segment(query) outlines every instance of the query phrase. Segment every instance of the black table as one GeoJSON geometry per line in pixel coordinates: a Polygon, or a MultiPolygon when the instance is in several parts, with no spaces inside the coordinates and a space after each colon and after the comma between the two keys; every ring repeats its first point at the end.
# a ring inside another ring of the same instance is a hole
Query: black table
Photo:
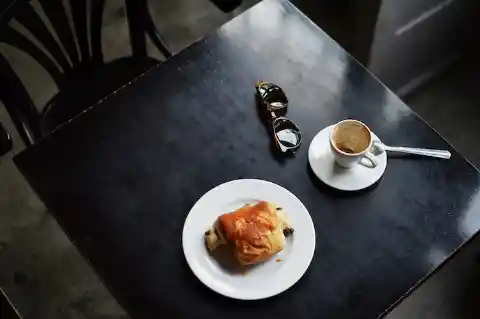
{"type": "Polygon", "coordinates": [[[266,0],[224,26],[220,30],[188,48],[72,121],[15,158],[16,164],[74,243],[99,274],[111,292],[134,318],[224,318],[259,317],[375,318],[383,313],[435,269],[478,231],[479,177],[478,171],[386,88],[292,5],[286,1],[266,0]],[[317,239],[315,256],[305,276],[287,292],[267,300],[243,302],[222,297],[202,285],[193,275],[186,264],[181,247],[181,234],[184,220],[191,207],[200,196],[216,185],[236,178],[260,178],[280,184],[296,194],[309,210],[315,223],[317,239]],[[316,179],[308,166],[307,151],[310,141],[321,128],[346,118],[363,120],[388,144],[451,149],[452,157],[450,161],[419,158],[390,158],[384,177],[367,191],[353,193],[342,193],[331,190],[316,179]],[[276,157],[271,148],[271,139],[257,114],[253,85],[258,79],[274,81],[284,88],[290,99],[289,116],[303,131],[304,143],[294,158],[276,157]]]}

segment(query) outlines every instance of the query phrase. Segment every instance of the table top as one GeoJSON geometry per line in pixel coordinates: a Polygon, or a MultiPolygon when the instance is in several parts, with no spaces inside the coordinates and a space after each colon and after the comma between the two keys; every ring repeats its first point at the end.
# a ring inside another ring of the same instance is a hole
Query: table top
{"type": "Polygon", "coordinates": [[[99,274],[109,289],[133,318],[175,317],[219,317],[240,318],[250,314],[267,317],[373,318],[382,314],[475,234],[479,228],[479,173],[470,164],[393,94],[290,3],[282,0],[266,0],[225,25],[215,33],[194,44],[73,120],[15,158],[18,167],[74,243],[99,274]],[[201,284],[189,270],[182,252],[181,237],[184,220],[193,204],[206,192],[216,185],[239,178],[256,178],[272,181],[290,190],[305,204],[315,224],[317,242],[315,256],[305,276],[288,291],[267,300],[244,302],[221,297],[201,284]],[[346,117],[364,121],[387,144],[449,149],[453,154],[449,161],[420,158],[390,158],[383,178],[371,188],[357,193],[338,193],[318,181],[309,168],[307,157],[308,145],[319,130],[346,117]],[[258,79],[272,81],[285,89],[290,101],[288,115],[303,132],[303,144],[294,158],[281,158],[272,153],[271,138],[257,115],[254,85],[258,79]]]}

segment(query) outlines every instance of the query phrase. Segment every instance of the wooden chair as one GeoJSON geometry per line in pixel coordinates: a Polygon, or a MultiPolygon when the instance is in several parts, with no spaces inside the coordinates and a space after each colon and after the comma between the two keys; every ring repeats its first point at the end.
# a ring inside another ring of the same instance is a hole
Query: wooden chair
{"type": "Polygon", "coordinates": [[[149,14],[146,0],[125,0],[132,50],[132,55],[107,63],[103,60],[101,37],[102,17],[105,0],[90,0],[90,6],[87,5],[87,0],[68,0],[71,10],[72,24],[62,0],[39,0],[40,5],[53,28],[56,38],[49,30],[29,0],[18,0],[0,19],[0,41],[23,51],[39,63],[49,74],[57,86],[59,92],[44,106],[35,106],[20,79],[6,59],[0,53],[0,99],[4,104],[26,146],[33,144],[43,136],[87,109],[98,101],[104,98],[160,62],[147,56],[146,37],[148,36],[166,58],[171,56],[149,14]],[[7,23],[13,18],[28,30],[42,46],[44,50],[38,46],[36,42],[26,37],[7,23]]]}

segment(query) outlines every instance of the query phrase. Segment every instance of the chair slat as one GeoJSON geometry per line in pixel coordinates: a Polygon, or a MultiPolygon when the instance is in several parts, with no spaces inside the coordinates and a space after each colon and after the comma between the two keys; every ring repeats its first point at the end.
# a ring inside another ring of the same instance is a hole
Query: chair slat
{"type": "Polygon", "coordinates": [[[88,40],[87,25],[87,0],[72,0],[70,1],[72,12],[72,17],[74,25],[76,35],[81,54],[81,61],[84,63],[90,61],[90,52],[88,40]]]}
{"type": "Polygon", "coordinates": [[[31,41],[19,32],[11,27],[9,26],[4,26],[0,31],[0,41],[8,44],[23,51],[28,54],[34,59],[50,74],[59,88],[61,85],[62,77],[62,73],[54,62],[39,48],[31,41]]]}
{"type": "Polygon", "coordinates": [[[60,46],[46,26],[37,13],[30,4],[25,4],[22,9],[18,11],[15,17],[16,20],[29,30],[31,34],[35,36],[35,37],[55,59],[64,71],[70,69],[70,65],[63,52],[62,51],[60,46]]]}
{"type": "Polygon", "coordinates": [[[55,31],[60,41],[67,52],[74,66],[80,64],[80,59],[76,44],[75,43],[74,35],[70,26],[64,5],[63,6],[62,0],[49,0],[45,1],[40,1],[40,3],[55,31]]]}

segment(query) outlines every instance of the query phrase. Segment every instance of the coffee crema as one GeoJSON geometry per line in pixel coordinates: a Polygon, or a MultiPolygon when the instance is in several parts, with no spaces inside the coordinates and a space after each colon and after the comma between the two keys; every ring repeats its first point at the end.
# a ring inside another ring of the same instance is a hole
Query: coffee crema
{"type": "Polygon", "coordinates": [[[337,125],[332,133],[332,140],[336,148],[341,151],[348,154],[357,154],[363,152],[370,146],[371,140],[371,135],[369,130],[362,123],[352,120],[350,121],[348,120],[337,125]]]}

